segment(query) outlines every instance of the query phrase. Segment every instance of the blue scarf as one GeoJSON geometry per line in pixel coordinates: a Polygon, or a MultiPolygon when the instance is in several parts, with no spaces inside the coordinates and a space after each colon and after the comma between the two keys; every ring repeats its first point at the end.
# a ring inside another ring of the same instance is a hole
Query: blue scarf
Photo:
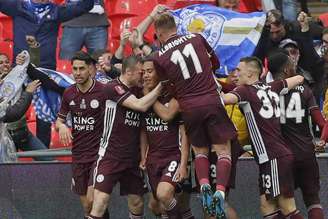
{"type": "Polygon", "coordinates": [[[36,3],[31,0],[25,0],[24,3],[25,8],[29,11],[34,13],[36,15],[37,19],[37,23],[40,23],[43,17],[50,11],[51,11],[54,6],[54,4],[52,3],[45,3],[47,4],[41,3],[36,3]]]}

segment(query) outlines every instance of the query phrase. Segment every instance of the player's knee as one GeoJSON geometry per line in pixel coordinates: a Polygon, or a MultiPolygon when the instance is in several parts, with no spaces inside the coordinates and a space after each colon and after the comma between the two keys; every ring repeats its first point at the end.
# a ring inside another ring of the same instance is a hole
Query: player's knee
{"type": "Polygon", "coordinates": [[[281,199],[279,202],[280,211],[281,211],[283,215],[287,215],[295,211],[296,210],[296,206],[294,198],[291,198],[284,200],[282,205],[281,203],[281,199]]]}
{"type": "Polygon", "coordinates": [[[261,197],[260,205],[260,209],[262,213],[262,215],[267,215],[272,213],[276,211],[277,211],[278,208],[276,204],[273,200],[266,200],[265,196],[263,194],[261,197]]]}
{"type": "Polygon", "coordinates": [[[196,156],[200,154],[202,154],[208,156],[209,150],[209,148],[207,147],[193,147],[195,146],[192,147],[194,152],[196,156]]]}
{"type": "Polygon", "coordinates": [[[139,214],[143,212],[144,204],[143,198],[141,196],[135,195],[129,195],[128,198],[128,206],[130,211],[135,214],[139,214]]]}
{"type": "Polygon", "coordinates": [[[174,186],[160,184],[157,189],[157,194],[156,192],[157,197],[165,206],[169,204],[174,196],[174,189],[170,187],[173,187],[174,186]]]}

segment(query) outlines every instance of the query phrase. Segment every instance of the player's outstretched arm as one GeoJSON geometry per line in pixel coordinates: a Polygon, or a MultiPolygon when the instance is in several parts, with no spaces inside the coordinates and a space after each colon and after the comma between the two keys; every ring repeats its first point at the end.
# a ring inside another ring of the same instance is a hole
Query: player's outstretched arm
{"type": "Polygon", "coordinates": [[[141,129],[140,138],[140,146],[141,160],[139,164],[139,167],[143,170],[147,169],[146,168],[146,163],[147,157],[149,146],[145,130],[143,129],[141,129]]]}
{"type": "Polygon", "coordinates": [[[298,76],[295,76],[285,79],[287,83],[288,89],[288,90],[292,89],[298,85],[302,84],[304,80],[304,77],[300,75],[296,75],[298,76]]]}
{"type": "Polygon", "coordinates": [[[59,133],[60,142],[65,146],[69,146],[73,138],[70,130],[66,125],[64,120],[60,118],[59,117],[56,121],[55,127],[56,129],[59,133]]]}
{"type": "Polygon", "coordinates": [[[221,96],[223,100],[225,105],[232,105],[238,103],[238,98],[235,94],[231,93],[225,93],[221,92],[221,96]]]}
{"type": "Polygon", "coordinates": [[[155,102],[153,106],[153,108],[155,112],[159,117],[165,121],[169,121],[173,119],[179,111],[179,105],[176,99],[174,98],[173,98],[169,101],[168,106],[164,105],[158,101],[155,102]]]}
{"type": "Polygon", "coordinates": [[[147,111],[149,107],[153,105],[157,98],[160,94],[162,89],[162,86],[160,82],[153,90],[143,97],[139,99],[135,96],[133,95],[129,96],[126,100],[123,101],[122,105],[133,110],[144,112],[146,112],[147,111]]]}
{"type": "Polygon", "coordinates": [[[185,129],[185,127],[183,124],[179,126],[179,130],[181,137],[181,157],[180,164],[179,168],[177,172],[177,178],[176,180],[180,182],[188,178],[188,170],[187,172],[188,161],[190,150],[190,144],[187,137],[185,129]]]}

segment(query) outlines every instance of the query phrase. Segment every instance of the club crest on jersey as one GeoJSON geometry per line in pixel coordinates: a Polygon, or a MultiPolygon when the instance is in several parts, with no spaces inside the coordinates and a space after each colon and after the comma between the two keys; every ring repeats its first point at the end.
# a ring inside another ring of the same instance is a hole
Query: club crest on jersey
{"type": "Polygon", "coordinates": [[[125,91],[122,86],[118,85],[114,87],[114,88],[119,95],[123,95],[125,92],[125,91]]]}
{"type": "Polygon", "coordinates": [[[95,109],[99,107],[99,101],[95,99],[93,99],[92,101],[91,99],[90,106],[92,109],[95,109]]]}

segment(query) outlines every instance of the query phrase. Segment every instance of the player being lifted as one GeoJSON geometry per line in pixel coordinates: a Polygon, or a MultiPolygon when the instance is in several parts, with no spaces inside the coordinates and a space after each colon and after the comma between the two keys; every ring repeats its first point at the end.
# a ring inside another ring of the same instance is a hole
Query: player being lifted
{"type": "Polygon", "coordinates": [[[220,100],[217,90],[217,86],[213,76],[213,70],[219,67],[219,62],[213,50],[202,36],[198,34],[191,34],[182,36],[178,36],[175,21],[173,16],[169,14],[162,14],[155,22],[155,29],[157,37],[162,44],[161,49],[154,55],[154,66],[161,80],[168,80],[175,85],[176,98],[180,106],[182,117],[185,123],[186,133],[194,151],[196,156],[195,161],[195,166],[198,179],[201,186],[202,201],[204,210],[211,215],[215,215],[219,218],[224,217],[224,206],[225,190],[230,177],[231,167],[231,147],[230,140],[236,137],[236,131],[225,110],[220,100]],[[209,171],[210,167],[208,157],[210,149],[216,150],[218,158],[216,164],[217,175],[216,186],[216,192],[212,196],[211,187],[209,181],[209,171]]]}
{"type": "MultiPolygon", "coordinates": [[[[143,126],[143,130],[142,134],[145,134],[145,146],[149,146],[147,150],[143,150],[144,152],[148,151],[146,156],[146,168],[148,175],[150,184],[155,201],[159,202],[159,205],[163,205],[166,213],[170,219],[192,219],[193,217],[188,204],[189,200],[180,200],[185,197],[181,194],[176,195],[176,191],[180,192],[184,180],[188,178],[187,166],[190,148],[185,132],[184,126],[179,114],[179,106],[176,100],[168,91],[164,91],[154,104],[153,109],[149,109],[145,114],[142,122],[143,126]],[[187,202],[187,206],[182,206],[183,202],[187,202]]],[[[144,91],[146,93],[154,89],[159,82],[159,79],[153,65],[153,62],[149,59],[145,59],[143,66],[144,91]]]]}
{"type": "MultiPolygon", "coordinates": [[[[286,140],[286,142],[294,154],[294,174],[295,186],[300,188],[302,192],[304,202],[308,210],[308,219],[323,219],[324,217],[322,208],[319,197],[320,183],[319,179],[320,177],[318,164],[316,160],[313,139],[309,124],[309,115],[312,119],[322,130],[322,134],[321,139],[323,143],[327,141],[327,124],[322,115],[310,88],[304,84],[301,84],[292,89],[285,95],[280,95],[280,112],[281,110],[280,122],[282,126],[282,133],[286,140]]],[[[268,57],[269,68],[274,80],[283,80],[296,75],[295,67],[291,63],[290,59],[285,53],[277,52],[268,57]]]]}
{"type": "Polygon", "coordinates": [[[241,59],[236,69],[236,74],[238,78],[237,85],[241,85],[231,92],[222,96],[226,104],[233,104],[240,103],[246,119],[253,146],[252,148],[257,162],[259,166],[259,182],[261,209],[264,218],[272,218],[277,219],[282,217],[278,214],[280,209],[285,218],[296,219],[303,219],[296,207],[294,197],[294,183],[292,170],[293,162],[293,155],[286,144],[281,132],[279,117],[280,117],[279,100],[279,94],[287,93],[289,90],[302,83],[304,78],[301,76],[296,76],[267,84],[259,81],[259,77],[262,72],[262,63],[257,57],[247,57],[241,59]]]}

